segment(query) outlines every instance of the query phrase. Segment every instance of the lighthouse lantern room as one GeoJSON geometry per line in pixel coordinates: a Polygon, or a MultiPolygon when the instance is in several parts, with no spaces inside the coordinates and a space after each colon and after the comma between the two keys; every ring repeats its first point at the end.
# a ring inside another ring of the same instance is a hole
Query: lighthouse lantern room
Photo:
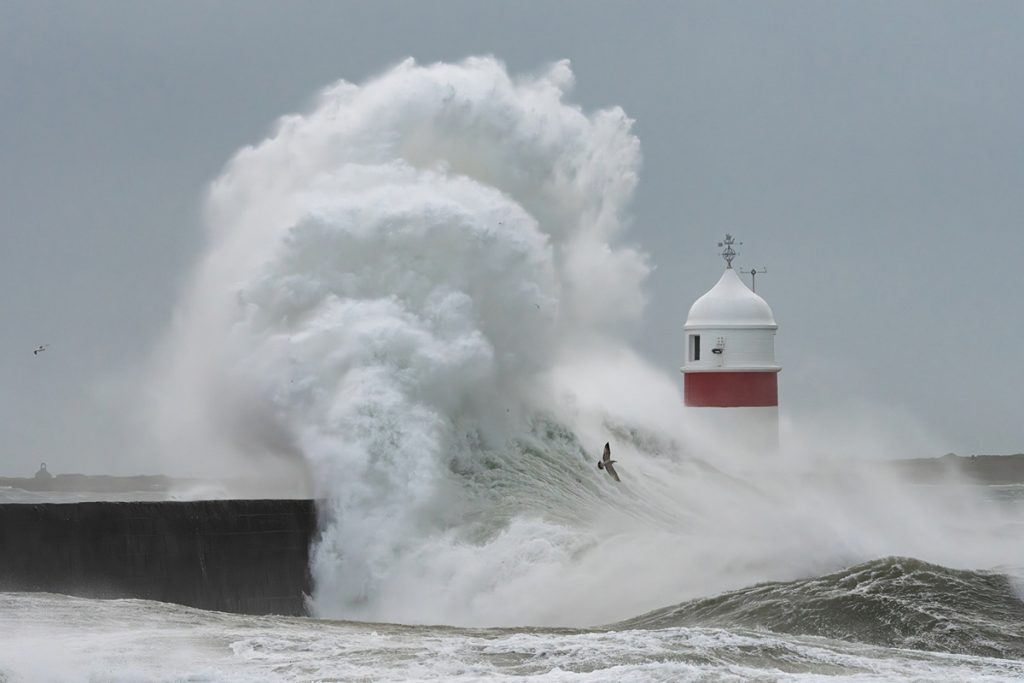
{"type": "Polygon", "coordinates": [[[693,303],[685,324],[686,352],[684,366],[684,403],[690,408],[722,436],[747,450],[763,451],[776,449],[778,445],[778,374],[781,368],[775,361],[774,343],[777,326],[772,310],[765,300],[747,287],[731,266],[736,254],[734,238],[729,234],[720,245],[726,268],[716,285],[693,303]]]}

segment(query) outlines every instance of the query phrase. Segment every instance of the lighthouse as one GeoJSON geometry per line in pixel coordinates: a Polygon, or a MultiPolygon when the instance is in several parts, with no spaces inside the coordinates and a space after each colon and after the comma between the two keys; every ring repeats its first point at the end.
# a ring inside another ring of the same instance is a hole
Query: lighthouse
{"type": "Polygon", "coordinates": [[[753,455],[775,452],[778,447],[778,374],[782,368],[775,361],[774,343],[777,326],[772,310],[765,300],[745,285],[731,265],[736,254],[734,238],[729,234],[720,244],[726,267],[717,283],[692,304],[684,327],[686,351],[685,362],[681,369],[684,376],[684,401],[693,419],[717,445],[753,455]]]}

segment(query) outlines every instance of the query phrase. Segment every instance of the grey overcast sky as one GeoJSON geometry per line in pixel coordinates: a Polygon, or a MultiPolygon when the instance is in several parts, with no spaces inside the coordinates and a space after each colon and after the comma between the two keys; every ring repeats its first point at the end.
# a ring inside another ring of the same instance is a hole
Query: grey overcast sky
{"type": "Polygon", "coordinates": [[[644,157],[631,238],[653,256],[649,308],[635,346],[669,374],[681,364],[683,323],[691,302],[715,283],[722,265],[715,244],[727,230],[744,242],[738,265],[768,267],[757,283],[780,322],[781,399],[787,411],[811,413],[825,406],[878,413],[927,429],[944,449],[968,454],[1024,451],[1024,303],[1024,2],[478,2],[56,2],[3,0],[0,17],[0,475],[31,474],[41,460],[57,471],[134,473],[157,470],[125,393],[171,319],[178,293],[204,242],[199,216],[205,186],[237,148],[265,137],[278,116],[306,108],[316,90],[338,79],[359,82],[410,56],[422,63],[493,53],[514,72],[533,71],[556,59],[569,58],[578,81],[572,98],[587,110],[620,104],[634,120],[644,157]],[[31,350],[43,342],[53,345],[38,358],[31,350]]]}

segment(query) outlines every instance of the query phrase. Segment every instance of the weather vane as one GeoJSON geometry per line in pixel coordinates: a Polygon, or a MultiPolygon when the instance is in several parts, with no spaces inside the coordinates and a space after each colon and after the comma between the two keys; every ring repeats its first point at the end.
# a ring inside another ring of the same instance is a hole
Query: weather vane
{"type": "Polygon", "coordinates": [[[732,268],[732,262],[737,254],[736,250],[733,247],[734,244],[742,245],[742,242],[736,242],[732,235],[727,233],[724,240],[717,245],[724,248],[720,255],[724,258],[727,264],[727,268],[732,268]]]}

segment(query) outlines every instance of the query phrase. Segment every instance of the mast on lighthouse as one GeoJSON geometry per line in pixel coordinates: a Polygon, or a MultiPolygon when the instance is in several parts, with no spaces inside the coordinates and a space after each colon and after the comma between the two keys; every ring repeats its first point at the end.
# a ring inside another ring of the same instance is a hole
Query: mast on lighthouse
{"type": "Polygon", "coordinates": [[[726,267],[718,283],[692,304],[684,329],[686,337],[686,359],[682,368],[684,376],[684,402],[722,441],[749,451],[774,451],[778,445],[778,374],[781,368],[775,361],[774,342],[777,326],[772,310],[765,300],[745,285],[731,265],[737,254],[734,246],[743,244],[728,234],[719,245],[726,267]]]}

